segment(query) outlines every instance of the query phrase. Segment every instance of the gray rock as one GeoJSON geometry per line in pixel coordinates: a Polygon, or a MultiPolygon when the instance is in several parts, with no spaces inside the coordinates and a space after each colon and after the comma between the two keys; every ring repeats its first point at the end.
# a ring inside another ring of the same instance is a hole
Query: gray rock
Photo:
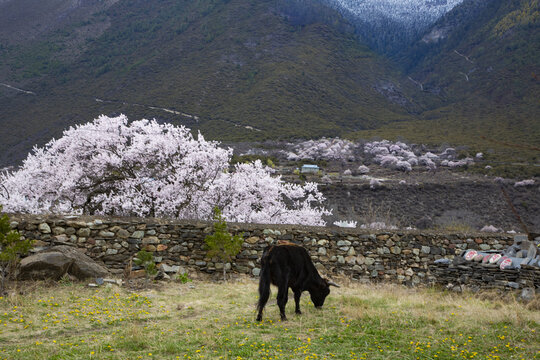
{"type": "Polygon", "coordinates": [[[164,263],[163,262],[160,266],[160,270],[161,270],[166,273],[176,273],[180,270],[180,266],[174,265],[170,266],[164,263]]]}
{"type": "Polygon", "coordinates": [[[525,302],[529,302],[535,299],[535,292],[534,288],[525,288],[521,291],[520,298],[521,300],[525,302]]]}
{"type": "Polygon", "coordinates": [[[48,234],[52,233],[51,232],[50,226],[46,223],[41,223],[40,225],[39,223],[38,229],[41,233],[48,234]]]}
{"type": "Polygon", "coordinates": [[[315,264],[315,267],[319,273],[323,273],[326,272],[326,268],[325,267],[322,263],[319,262],[315,264]]]}
{"type": "Polygon", "coordinates": [[[108,248],[105,254],[108,255],[116,255],[118,252],[118,250],[113,248],[109,248],[109,250],[108,248]]]}
{"type": "Polygon", "coordinates": [[[86,238],[90,236],[91,235],[91,231],[90,228],[79,228],[79,230],[77,232],[77,236],[82,237],[86,237],[86,238]]]}
{"type": "Polygon", "coordinates": [[[253,268],[252,271],[252,275],[258,277],[260,274],[261,269],[259,268],[253,268]]]}
{"type": "Polygon", "coordinates": [[[341,240],[337,242],[337,245],[338,247],[349,246],[351,245],[351,242],[347,240],[341,240]]]}
{"type": "Polygon", "coordinates": [[[130,235],[130,233],[128,231],[124,229],[120,229],[116,234],[116,236],[122,239],[127,239],[130,235]]]}
{"type": "Polygon", "coordinates": [[[401,248],[397,246],[395,246],[390,248],[391,253],[397,255],[401,253],[401,248]]]}
{"type": "Polygon", "coordinates": [[[61,227],[54,227],[52,231],[54,235],[60,235],[65,233],[65,228],[61,227]]]}
{"type": "Polygon", "coordinates": [[[375,263],[375,259],[370,257],[365,257],[364,261],[365,265],[369,266],[375,263]]]}
{"type": "Polygon", "coordinates": [[[155,245],[160,243],[160,241],[157,237],[153,236],[149,236],[151,237],[147,237],[143,238],[142,243],[144,245],[151,245],[149,244],[155,245]]]}
{"type": "Polygon", "coordinates": [[[406,270],[405,273],[406,276],[413,276],[414,274],[414,270],[413,272],[412,268],[410,268],[406,270]]]}
{"type": "Polygon", "coordinates": [[[144,231],[140,230],[139,230],[132,232],[131,238],[138,239],[142,239],[144,236],[144,231]]]}
{"type": "Polygon", "coordinates": [[[62,276],[67,273],[81,279],[103,277],[108,274],[108,270],[77,249],[69,246],[54,246],[42,252],[27,257],[21,260],[19,279],[58,279],[62,276]]]}
{"type": "Polygon", "coordinates": [[[506,286],[516,289],[519,289],[520,285],[519,284],[515,282],[510,282],[510,281],[506,283],[506,286]]]}
{"type": "Polygon", "coordinates": [[[107,238],[112,238],[116,235],[112,232],[108,231],[103,231],[103,230],[98,233],[99,238],[100,237],[107,238]]]}
{"type": "Polygon", "coordinates": [[[429,254],[431,250],[429,246],[422,246],[421,248],[421,252],[425,254],[429,254]]]}

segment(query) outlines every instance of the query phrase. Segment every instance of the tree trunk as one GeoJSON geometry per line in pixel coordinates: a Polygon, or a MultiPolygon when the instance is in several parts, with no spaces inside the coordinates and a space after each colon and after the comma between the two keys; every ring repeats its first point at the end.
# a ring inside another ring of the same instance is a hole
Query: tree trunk
{"type": "Polygon", "coordinates": [[[225,266],[226,264],[224,261],[223,266],[223,280],[226,281],[226,270],[225,266]]]}

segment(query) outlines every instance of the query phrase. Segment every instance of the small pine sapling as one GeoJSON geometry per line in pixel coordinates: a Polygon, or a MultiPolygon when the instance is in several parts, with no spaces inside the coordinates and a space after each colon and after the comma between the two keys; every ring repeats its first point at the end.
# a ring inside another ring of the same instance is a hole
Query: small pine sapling
{"type": "Polygon", "coordinates": [[[230,262],[232,258],[240,252],[243,242],[243,233],[234,236],[228,231],[227,224],[222,215],[221,211],[218,207],[214,207],[214,223],[213,225],[214,233],[205,237],[205,241],[209,249],[208,254],[209,257],[217,256],[223,261],[223,279],[226,280],[226,263],[230,262]]]}
{"type": "MultiPolygon", "coordinates": [[[[0,215],[0,293],[3,293],[6,284],[14,274],[21,255],[27,254],[32,246],[32,241],[28,239],[21,239],[20,234],[16,231],[11,229],[9,218],[6,214],[0,215]]],[[[3,209],[0,205],[0,211],[3,209]]]]}
{"type": "Polygon", "coordinates": [[[153,257],[152,253],[148,252],[144,250],[140,250],[136,255],[136,258],[133,259],[133,261],[136,265],[143,266],[145,271],[145,274],[146,282],[148,282],[150,276],[153,276],[157,274],[157,270],[153,257]]]}

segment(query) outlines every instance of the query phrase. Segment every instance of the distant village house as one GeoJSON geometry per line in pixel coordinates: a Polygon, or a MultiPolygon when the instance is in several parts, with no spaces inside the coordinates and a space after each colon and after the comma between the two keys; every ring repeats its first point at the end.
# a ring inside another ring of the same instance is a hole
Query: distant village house
{"type": "Polygon", "coordinates": [[[302,174],[308,174],[310,173],[317,174],[319,171],[320,170],[318,166],[316,165],[315,165],[306,164],[302,166],[301,171],[302,174]]]}

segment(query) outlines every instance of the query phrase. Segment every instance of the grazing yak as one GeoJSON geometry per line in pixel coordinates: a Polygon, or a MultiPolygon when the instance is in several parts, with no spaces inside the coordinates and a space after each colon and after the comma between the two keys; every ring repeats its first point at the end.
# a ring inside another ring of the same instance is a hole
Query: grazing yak
{"type": "Polygon", "coordinates": [[[295,314],[301,314],[300,307],[300,298],[303,291],[309,291],[311,299],[316,308],[320,308],[323,306],[325,299],[330,292],[329,286],[340,287],[335,283],[322,278],[315,267],[306,249],[291,242],[278,242],[278,244],[266,247],[261,258],[261,269],[259,285],[259,299],[257,307],[258,310],[257,321],[262,321],[262,313],[270,294],[270,285],[272,284],[278,287],[277,301],[280,311],[281,320],[287,320],[285,313],[285,307],[288,300],[288,287],[293,290],[296,307],[295,314]]]}

